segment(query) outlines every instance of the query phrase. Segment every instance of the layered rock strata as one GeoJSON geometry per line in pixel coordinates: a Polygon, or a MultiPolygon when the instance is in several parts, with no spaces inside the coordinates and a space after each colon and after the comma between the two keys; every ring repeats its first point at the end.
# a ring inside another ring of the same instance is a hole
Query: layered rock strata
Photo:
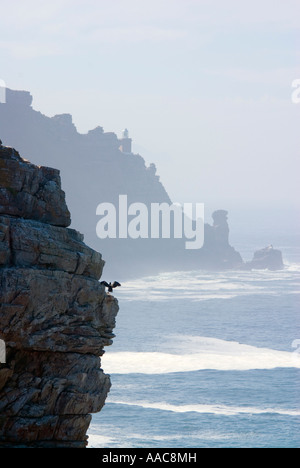
{"type": "Polygon", "coordinates": [[[0,364],[0,447],[67,447],[82,448],[87,445],[87,432],[92,414],[101,411],[111,384],[109,376],[102,371],[100,358],[104,347],[112,344],[113,330],[118,309],[118,303],[114,297],[106,295],[104,288],[99,282],[104,264],[101,255],[85,245],[81,234],[69,228],[70,216],[61,187],[60,176],[57,170],[33,165],[26,161],[12,148],[0,147],[0,340],[5,341],[6,363],[0,364]]]}

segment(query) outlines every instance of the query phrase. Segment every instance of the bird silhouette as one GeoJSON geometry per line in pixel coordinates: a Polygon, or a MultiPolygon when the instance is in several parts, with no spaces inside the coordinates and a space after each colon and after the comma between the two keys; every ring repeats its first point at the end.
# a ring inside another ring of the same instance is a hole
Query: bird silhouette
{"type": "Polygon", "coordinates": [[[105,281],[101,281],[101,284],[108,288],[108,292],[113,292],[113,289],[117,287],[121,286],[121,284],[119,282],[115,281],[112,283],[108,283],[105,281]]]}

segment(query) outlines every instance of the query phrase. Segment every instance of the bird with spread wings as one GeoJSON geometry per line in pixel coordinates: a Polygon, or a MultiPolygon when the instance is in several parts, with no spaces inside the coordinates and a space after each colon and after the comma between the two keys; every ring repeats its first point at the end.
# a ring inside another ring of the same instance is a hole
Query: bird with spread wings
{"type": "Polygon", "coordinates": [[[105,281],[101,281],[101,284],[105,286],[107,289],[108,287],[108,293],[113,292],[113,289],[117,287],[121,286],[121,284],[119,282],[115,281],[112,283],[108,283],[105,281]]]}

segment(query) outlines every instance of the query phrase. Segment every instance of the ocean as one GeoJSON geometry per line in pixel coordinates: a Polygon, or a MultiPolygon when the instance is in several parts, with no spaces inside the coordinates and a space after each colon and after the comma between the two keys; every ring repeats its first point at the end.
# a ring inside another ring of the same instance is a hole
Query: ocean
{"type": "Polygon", "coordinates": [[[89,448],[292,448],[300,446],[300,322],[299,318],[300,250],[295,245],[284,250],[285,270],[275,272],[261,271],[209,273],[198,271],[166,273],[125,283],[116,292],[120,305],[113,347],[107,348],[101,362],[104,372],[111,375],[112,387],[103,410],[93,416],[89,434],[89,448]]]}

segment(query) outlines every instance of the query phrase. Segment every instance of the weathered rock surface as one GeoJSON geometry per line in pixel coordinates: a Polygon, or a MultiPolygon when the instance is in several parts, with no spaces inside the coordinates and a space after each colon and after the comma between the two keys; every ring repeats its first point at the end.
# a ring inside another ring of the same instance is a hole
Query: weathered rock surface
{"type": "Polygon", "coordinates": [[[57,270],[98,279],[101,277],[104,264],[101,254],[87,247],[83,242],[83,236],[74,230],[47,225],[36,221],[28,220],[21,221],[17,219],[0,215],[0,266],[30,267],[34,264],[35,268],[57,270]]]}
{"type": "Polygon", "coordinates": [[[11,148],[1,146],[0,169],[0,214],[5,214],[30,219],[59,226],[67,227],[71,224],[70,214],[65,201],[65,194],[61,189],[61,185],[59,171],[54,169],[43,167],[38,167],[22,159],[17,151],[11,148]]]}
{"type": "Polygon", "coordinates": [[[0,364],[0,447],[85,447],[87,443],[86,435],[91,419],[91,414],[100,411],[104,404],[111,385],[109,377],[102,372],[100,357],[105,346],[111,345],[118,307],[116,299],[106,294],[104,288],[99,282],[104,264],[101,255],[85,245],[81,234],[67,227],[70,223],[70,216],[61,187],[59,172],[53,169],[35,166],[23,160],[15,150],[0,146],[0,338],[6,344],[6,364],[0,364]]]}

